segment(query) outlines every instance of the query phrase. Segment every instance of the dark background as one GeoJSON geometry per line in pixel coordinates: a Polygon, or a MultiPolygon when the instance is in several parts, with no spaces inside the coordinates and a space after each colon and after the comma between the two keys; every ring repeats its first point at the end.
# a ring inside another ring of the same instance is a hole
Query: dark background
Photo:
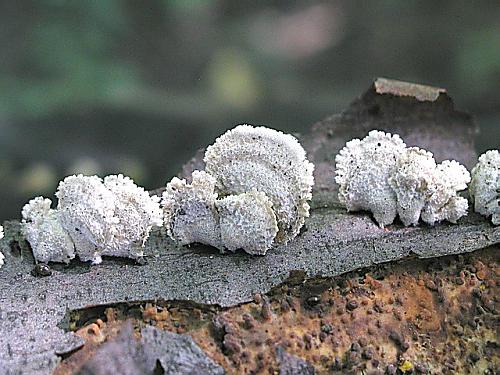
{"type": "Polygon", "coordinates": [[[22,205],[35,194],[52,197],[58,181],[70,173],[104,174],[123,172],[148,189],[164,185],[197,149],[213,142],[214,138],[239,123],[261,124],[287,131],[303,131],[314,122],[341,110],[368,87],[374,77],[381,76],[445,87],[454,99],[457,107],[474,115],[483,132],[477,138],[478,151],[500,147],[500,8],[499,1],[351,1],[249,1],[221,0],[122,1],[114,0],[65,1],[59,0],[17,1],[0,0],[0,220],[18,216],[22,205]]]}

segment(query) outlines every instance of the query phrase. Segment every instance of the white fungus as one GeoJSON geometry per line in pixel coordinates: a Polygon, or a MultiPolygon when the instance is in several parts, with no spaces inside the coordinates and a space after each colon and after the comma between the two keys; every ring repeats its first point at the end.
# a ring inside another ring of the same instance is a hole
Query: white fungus
{"type": "Polygon", "coordinates": [[[162,203],[165,223],[168,235],[183,245],[198,242],[216,247],[222,251],[242,249],[251,254],[263,255],[276,243],[285,243],[297,235],[309,214],[309,204],[313,183],[313,164],[307,161],[305,151],[295,137],[272,129],[247,125],[240,125],[219,137],[213,145],[208,147],[205,155],[206,171],[193,171],[193,183],[187,184],[185,180],[173,178],[163,195],[162,203]]]}
{"type": "Polygon", "coordinates": [[[62,225],[70,235],[74,242],[77,254],[82,261],[91,261],[96,264],[101,263],[101,253],[108,243],[112,241],[117,229],[118,218],[113,215],[117,203],[115,195],[103,185],[102,179],[96,176],[72,175],[60,182],[56,195],[59,200],[57,208],[60,214],[62,225]]]}
{"type": "Polygon", "coordinates": [[[468,210],[468,202],[466,198],[458,196],[458,192],[467,188],[467,185],[470,181],[470,174],[466,168],[454,160],[446,160],[437,165],[435,174],[434,183],[430,196],[427,200],[421,215],[422,220],[427,223],[432,225],[437,222],[445,220],[455,224],[459,218],[466,215],[468,210]]]}
{"type": "Polygon", "coordinates": [[[312,198],[313,174],[314,165],[306,159],[306,152],[295,137],[266,127],[255,127],[248,125],[240,125],[228,131],[217,139],[214,144],[208,147],[205,154],[206,171],[216,178],[216,192],[221,196],[245,193],[255,190],[266,194],[272,203],[279,229],[274,242],[285,243],[294,238],[299,232],[309,214],[309,206],[308,201],[312,198]]]}
{"type": "Polygon", "coordinates": [[[373,130],[363,140],[355,139],[349,141],[336,157],[336,175],[335,180],[339,187],[339,201],[350,211],[368,210],[372,212],[375,219],[381,227],[392,223],[396,216],[397,210],[396,194],[389,184],[389,179],[395,172],[397,159],[406,147],[400,136],[373,130]]]}
{"type": "Polygon", "coordinates": [[[396,169],[389,179],[389,184],[396,194],[396,201],[397,211],[400,218],[404,225],[416,225],[420,218],[421,213],[429,197],[434,186],[434,180],[436,169],[436,163],[431,152],[413,147],[404,150],[397,160],[396,165],[396,169]]]}
{"type": "Polygon", "coordinates": [[[22,209],[22,231],[31,246],[34,258],[38,261],[43,262],[60,262],[67,263],[75,257],[75,248],[72,239],[62,226],[59,217],[59,213],[55,210],[51,208],[52,200],[41,197],[36,197],[28,202],[22,209]]]}
{"type": "Polygon", "coordinates": [[[104,186],[115,195],[115,201],[114,216],[118,219],[116,224],[114,234],[110,242],[106,243],[105,247],[103,248],[102,255],[107,255],[129,257],[136,259],[143,256],[143,249],[146,242],[153,227],[161,227],[163,224],[163,212],[159,204],[160,199],[157,195],[150,196],[144,188],[137,186],[131,178],[121,175],[111,175],[104,178],[104,186]]]}
{"type": "Polygon", "coordinates": [[[96,264],[101,262],[103,255],[128,257],[134,259],[140,258],[143,254],[143,247],[153,226],[161,226],[163,222],[162,217],[163,212],[159,206],[159,198],[155,196],[151,197],[143,188],[137,186],[130,178],[119,175],[106,177],[104,181],[96,176],[87,176],[79,175],[66,177],[59,185],[56,195],[59,200],[57,209],[60,215],[62,225],[72,238],[75,245],[76,252],[82,261],[91,261],[96,264]]]}
{"type": "Polygon", "coordinates": [[[477,164],[472,170],[472,180],[469,189],[470,194],[473,201],[475,211],[485,216],[491,216],[493,224],[500,225],[500,154],[498,150],[489,150],[480,156],[477,164]]]}
{"type": "Polygon", "coordinates": [[[272,208],[272,203],[265,193],[253,191],[236,195],[231,195],[215,202],[219,216],[219,219],[222,243],[227,250],[234,251],[243,247],[247,253],[258,255],[264,255],[272,245],[278,231],[276,216],[272,208]]]}
{"type": "Polygon", "coordinates": [[[407,148],[399,136],[373,130],[363,140],[355,139],[347,143],[336,157],[336,181],[339,185],[339,200],[349,211],[366,210],[371,211],[375,219],[381,227],[393,223],[397,213],[404,225],[416,225],[420,219],[429,224],[445,220],[455,223],[461,217],[467,214],[468,203],[466,199],[459,196],[458,192],[465,189],[470,179],[469,173],[464,166],[453,160],[447,160],[437,165],[431,152],[414,147],[407,148]]]}
{"type": "MultiPolygon", "coordinates": [[[[3,266],[4,262],[4,258],[5,258],[2,252],[0,250],[0,269],[3,266]]],[[[4,236],[3,225],[2,227],[0,224],[0,241],[4,236]]]]}
{"type": "Polygon", "coordinates": [[[164,211],[164,222],[169,236],[183,245],[185,245],[196,242],[213,246],[222,250],[223,246],[221,242],[218,218],[215,206],[215,201],[218,195],[214,192],[215,186],[215,179],[207,173],[203,171],[194,171],[192,175],[192,184],[187,184],[185,180],[181,180],[175,177],[168,183],[162,197],[162,204],[164,211]]]}

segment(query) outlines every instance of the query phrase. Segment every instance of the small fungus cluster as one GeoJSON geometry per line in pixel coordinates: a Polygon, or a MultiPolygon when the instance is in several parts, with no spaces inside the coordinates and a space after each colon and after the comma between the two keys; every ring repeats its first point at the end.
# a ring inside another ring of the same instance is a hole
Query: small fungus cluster
{"type": "Polygon", "coordinates": [[[489,150],[480,156],[478,162],[471,172],[472,178],[469,190],[470,195],[474,203],[474,207],[475,211],[485,216],[491,216],[493,224],[500,225],[500,154],[498,150],[489,150]]]}
{"type": "Polygon", "coordinates": [[[380,227],[391,224],[398,214],[404,225],[417,225],[420,218],[430,225],[445,220],[455,223],[461,217],[467,214],[468,204],[467,199],[459,196],[458,192],[465,189],[470,181],[470,175],[466,168],[453,160],[447,160],[437,164],[430,152],[414,147],[407,148],[400,136],[373,130],[363,140],[355,139],[349,141],[336,157],[336,175],[335,180],[339,186],[339,200],[349,211],[370,210],[380,227]]]}
{"type": "MultiPolygon", "coordinates": [[[[4,256],[2,252],[0,250],[0,269],[4,263],[4,256]]],[[[0,224],[0,241],[4,236],[3,225],[2,227],[0,224]]]]}
{"type": "Polygon", "coordinates": [[[206,170],[193,172],[191,185],[177,178],[172,179],[163,195],[162,203],[167,234],[182,244],[198,242],[214,246],[222,251],[226,250],[233,251],[240,248],[251,254],[263,254],[276,243],[285,243],[296,237],[309,214],[309,206],[308,201],[312,198],[313,174],[314,165],[307,160],[305,151],[296,138],[288,134],[264,127],[255,127],[248,125],[240,125],[219,137],[214,144],[207,148],[204,159],[206,170]]]}
{"type": "Polygon", "coordinates": [[[100,263],[103,255],[127,257],[137,259],[143,256],[143,249],[152,227],[163,225],[163,213],[159,205],[159,197],[150,195],[143,188],[138,186],[129,178],[122,175],[107,176],[103,180],[96,176],[77,175],[65,178],[59,185],[56,195],[58,199],[57,209],[51,209],[52,203],[50,199],[39,197],[33,199],[25,205],[22,211],[23,231],[32,248],[35,259],[42,262],[62,262],[67,263],[77,255],[83,261],[91,261],[95,264],[100,263]]]}

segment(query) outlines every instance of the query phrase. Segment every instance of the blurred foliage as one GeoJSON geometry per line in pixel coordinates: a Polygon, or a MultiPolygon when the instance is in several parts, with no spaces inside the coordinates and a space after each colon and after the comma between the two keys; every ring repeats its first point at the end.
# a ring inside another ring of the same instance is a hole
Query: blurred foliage
{"type": "Polygon", "coordinates": [[[460,108],[475,114],[484,132],[477,141],[480,149],[499,147],[500,129],[500,5],[497,1],[471,2],[451,0],[441,1],[311,1],[153,0],[149,1],[89,0],[22,0],[0,2],[1,45],[0,73],[0,218],[16,217],[24,201],[37,194],[52,195],[59,179],[70,173],[127,173],[149,189],[163,185],[197,149],[209,143],[226,129],[243,122],[262,124],[288,131],[303,131],[313,122],[342,109],[366,88],[374,77],[382,76],[446,87],[460,108]]]}

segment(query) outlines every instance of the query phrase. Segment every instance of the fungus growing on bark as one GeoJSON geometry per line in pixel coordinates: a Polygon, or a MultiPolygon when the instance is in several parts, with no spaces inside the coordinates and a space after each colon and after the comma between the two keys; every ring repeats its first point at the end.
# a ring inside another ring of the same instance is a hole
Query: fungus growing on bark
{"type": "Polygon", "coordinates": [[[218,195],[214,192],[215,186],[215,179],[210,175],[203,171],[194,171],[192,175],[192,183],[187,185],[186,180],[181,180],[175,177],[168,183],[162,197],[162,204],[164,212],[164,222],[169,236],[183,245],[197,242],[223,249],[220,237],[220,232],[217,213],[215,206],[215,201],[218,195]]]}
{"type": "Polygon", "coordinates": [[[49,198],[37,197],[28,202],[22,209],[22,231],[30,245],[35,259],[40,262],[60,262],[67,263],[75,257],[75,247],[73,242],[66,230],[62,227],[59,214],[56,210],[51,209],[52,202],[49,198]]]}
{"type": "Polygon", "coordinates": [[[373,130],[363,140],[355,139],[349,141],[336,157],[336,175],[335,180],[339,187],[339,201],[350,211],[368,210],[372,212],[375,219],[382,228],[393,222],[397,213],[397,204],[396,195],[389,183],[389,178],[395,173],[397,160],[407,146],[398,135],[373,130]]]}
{"type": "Polygon", "coordinates": [[[312,197],[313,175],[314,165],[307,160],[305,151],[296,138],[290,135],[265,127],[255,127],[248,125],[240,125],[228,131],[217,139],[214,144],[208,147],[205,154],[206,171],[216,179],[216,192],[221,196],[245,193],[255,190],[266,194],[272,203],[278,226],[278,232],[274,242],[285,243],[294,238],[299,232],[305,220],[309,215],[309,206],[308,202],[312,197]]]}
{"type": "Polygon", "coordinates": [[[500,154],[498,150],[489,150],[480,156],[477,164],[472,170],[472,180],[469,189],[470,195],[473,201],[475,211],[485,216],[491,216],[493,224],[500,225],[500,154]]]}
{"type": "Polygon", "coordinates": [[[458,195],[458,192],[467,188],[467,185],[470,181],[470,174],[466,168],[454,160],[446,160],[436,166],[434,183],[421,215],[422,220],[427,223],[432,225],[436,222],[446,220],[455,224],[460,217],[467,215],[468,207],[468,200],[458,195]]]}
{"type": "Polygon", "coordinates": [[[143,256],[143,248],[153,226],[163,226],[162,213],[157,196],[150,196],[143,188],[139,187],[129,178],[122,175],[116,175],[108,176],[103,180],[96,176],[87,176],[80,175],[66,177],[59,185],[56,195],[59,199],[58,206],[63,227],[67,230],[73,240],[79,258],[84,261],[90,260],[94,263],[100,263],[102,255],[127,257],[137,259],[143,256]]]}
{"type": "Polygon", "coordinates": [[[397,160],[396,169],[388,182],[396,194],[398,214],[404,225],[417,225],[420,217],[425,223],[432,224],[446,219],[454,224],[461,217],[467,214],[468,203],[466,199],[457,195],[460,190],[464,190],[470,180],[470,176],[466,168],[455,161],[446,160],[437,165],[431,152],[413,147],[404,150],[397,160]]]}
{"type": "Polygon", "coordinates": [[[44,262],[68,262],[77,255],[83,261],[91,261],[95,264],[100,263],[103,255],[126,257],[137,259],[143,256],[143,248],[153,226],[163,226],[163,212],[159,205],[159,198],[148,194],[143,188],[139,187],[129,178],[122,175],[107,176],[104,181],[98,177],[78,175],[65,178],[59,185],[56,195],[59,199],[57,209],[51,209],[51,200],[37,197],[24,206],[22,211],[23,221],[23,231],[32,248],[35,259],[44,262]]]}
{"type": "Polygon", "coordinates": [[[356,139],[349,141],[336,157],[336,181],[339,185],[339,200],[350,211],[367,210],[372,212],[375,219],[381,227],[393,223],[397,213],[404,225],[416,225],[420,218],[425,222],[432,225],[436,222],[447,220],[454,223],[461,217],[467,214],[468,203],[466,199],[458,195],[459,191],[465,189],[470,179],[469,173],[464,166],[453,160],[447,160],[437,165],[431,152],[414,147],[407,148],[399,136],[374,130],[370,132],[363,140],[356,139]]]}
{"type": "Polygon", "coordinates": [[[240,125],[219,137],[213,145],[208,147],[205,155],[206,171],[193,171],[193,182],[189,184],[177,178],[172,179],[163,195],[162,204],[164,208],[165,222],[168,234],[182,244],[197,242],[207,244],[223,250],[235,251],[240,248],[252,254],[263,254],[276,243],[285,243],[297,235],[309,214],[309,204],[313,183],[313,164],[307,161],[305,151],[294,137],[269,128],[240,125]]]}
{"type": "MultiPolygon", "coordinates": [[[[4,256],[2,252],[0,250],[0,269],[3,266],[4,262],[4,256]]],[[[4,236],[3,225],[2,227],[0,224],[0,241],[4,236]]]]}
{"type": "Polygon", "coordinates": [[[119,219],[113,215],[116,204],[116,196],[104,186],[101,178],[94,176],[72,175],[60,182],[56,195],[59,200],[57,210],[59,211],[62,225],[69,234],[73,240],[77,254],[82,261],[91,261],[96,264],[101,263],[101,254],[106,245],[111,242],[116,231],[116,225],[119,219]]]}
{"type": "Polygon", "coordinates": [[[222,242],[227,250],[234,251],[243,247],[247,253],[258,255],[264,255],[272,245],[278,231],[276,216],[273,210],[272,203],[265,193],[253,191],[236,195],[231,195],[215,202],[218,213],[222,242]]]}
{"type": "Polygon", "coordinates": [[[118,222],[114,226],[114,232],[110,242],[106,243],[102,251],[102,255],[106,255],[128,257],[136,259],[143,256],[143,249],[146,242],[153,227],[159,227],[163,226],[163,212],[160,206],[160,199],[157,195],[150,196],[144,188],[137,186],[131,178],[121,175],[111,175],[104,178],[104,186],[115,196],[114,216],[118,222]]]}
{"type": "Polygon", "coordinates": [[[436,170],[436,163],[431,153],[421,149],[412,147],[404,150],[397,160],[396,169],[388,181],[391,187],[396,194],[396,201],[397,211],[400,218],[404,225],[416,225],[420,218],[421,212],[424,208],[427,200],[430,195],[430,190],[433,187],[436,170]]]}

